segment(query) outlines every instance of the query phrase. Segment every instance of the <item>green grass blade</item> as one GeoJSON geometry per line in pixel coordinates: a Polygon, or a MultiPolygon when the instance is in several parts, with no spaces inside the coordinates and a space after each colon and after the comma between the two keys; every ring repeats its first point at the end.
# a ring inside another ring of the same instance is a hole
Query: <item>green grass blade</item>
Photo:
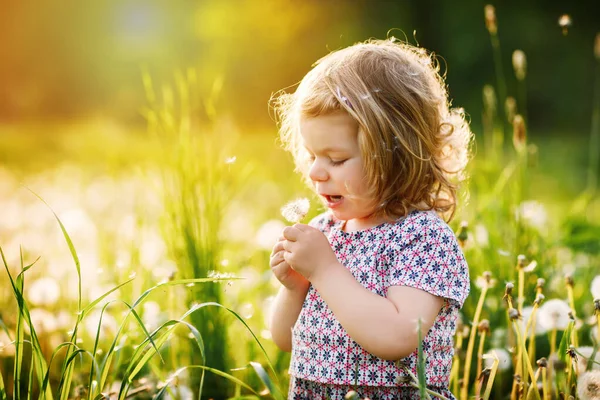
{"type": "Polygon", "coordinates": [[[86,314],[102,301],[104,299],[112,293],[127,284],[133,281],[136,278],[132,278],[132,279],[126,281],[116,286],[99,297],[86,306],[81,312],[84,316],[86,314]]]}
{"type": "MultiPolygon", "coordinates": [[[[129,305],[128,303],[120,300],[115,300],[108,303],[104,306],[103,310],[110,304],[118,301],[124,304],[129,308],[129,312],[123,320],[117,332],[101,366],[100,378],[98,380],[98,387],[103,388],[106,382],[115,349],[121,333],[127,322],[129,315],[132,314],[144,333],[147,339],[156,350],[158,353],[158,348],[146,328],[138,313],[135,311],[134,306],[129,305]]],[[[98,339],[99,334],[97,336],[98,339]]]]}
{"type": "MultiPolygon", "coordinates": [[[[71,367],[78,356],[83,356],[81,355],[88,354],[91,358],[93,362],[94,357],[90,352],[79,348],[70,353],[69,357],[65,360],[65,364],[69,370],[74,370],[71,367]]],[[[58,390],[59,396],[69,396],[70,388],[70,382],[67,381],[73,377],[69,376],[62,376],[59,385],[58,390]],[[67,393],[64,392],[67,391],[67,393]]]]}
{"type": "Polygon", "coordinates": [[[32,351],[30,364],[29,373],[28,385],[27,394],[27,399],[29,400],[31,399],[33,383],[34,373],[34,365],[35,365],[34,361],[34,357],[35,353],[32,351]]]}
{"type": "Polygon", "coordinates": [[[70,346],[77,348],[77,346],[73,343],[69,342],[65,342],[56,347],[56,349],[54,350],[49,363],[48,368],[45,374],[44,375],[43,381],[41,387],[41,393],[45,392],[48,387],[50,376],[50,368],[54,359],[57,354],[63,347],[70,346]]]}
{"type": "MultiPolygon", "coordinates": [[[[76,250],[71,239],[62,222],[56,213],[48,203],[36,193],[25,185],[25,188],[29,191],[48,207],[54,216],[59,225],[64,238],[67,244],[76,268],[78,279],[78,311],[81,312],[81,301],[82,297],[81,292],[81,274],[80,261],[76,250]]],[[[68,393],[70,389],[73,371],[72,363],[70,367],[65,363],[60,377],[65,378],[65,386],[66,390],[63,391],[60,400],[68,400],[68,393]]],[[[77,326],[81,318],[78,318],[71,340],[71,341],[76,343],[77,326]]],[[[68,352],[66,360],[70,355],[68,352]]],[[[71,348],[67,351],[70,352],[71,348]]]]}
{"type": "Polygon", "coordinates": [[[5,386],[1,370],[0,373],[0,400],[7,400],[7,395],[5,386]]]}
{"type": "Polygon", "coordinates": [[[226,310],[235,316],[246,328],[250,333],[260,348],[267,361],[270,370],[275,378],[278,385],[280,384],[277,378],[277,375],[270,359],[265,349],[258,338],[242,317],[238,315],[235,311],[218,303],[211,302],[207,302],[196,306],[185,314],[184,318],[192,312],[203,307],[210,306],[214,306],[222,308],[226,310]]]}
{"type": "Polygon", "coordinates": [[[35,196],[43,203],[47,206],[54,216],[59,225],[64,238],[67,244],[76,267],[78,278],[78,310],[81,310],[81,276],[80,261],[76,250],[71,239],[64,226],[62,222],[56,213],[48,203],[40,196],[32,190],[25,186],[25,188],[31,192],[35,196]]]}
{"type": "Polygon", "coordinates": [[[272,382],[269,376],[265,370],[260,363],[254,362],[249,362],[250,365],[256,373],[260,379],[266,387],[270,394],[277,400],[285,400],[285,399],[278,387],[272,382]]]}
{"type": "Polygon", "coordinates": [[[570,321],[567,327],[562,336],[559,346],[558,351],[557,349],[559,359],[564,362],[568,365],[571,363],[567,355],[567,349],[569,348],[572,330],[574,326],[574,322],[570,321]]]}
{"type": "Polygon", "coordinates": [[[182,367],[173,374],[170,379],[165,385],[152,399],[161,399],[167,389],[168,385],[183,371],[189,369],[199,369],[210,372],[225,378],[229,380],[234,383],[239,385],[246,389],[255,395],[260,395],[254,389],[244,382],[237,378],[225,372],[214,369],[206,366],[196,365],[192,365],[190,366],[182,367]]]}
{"type": "Polygon", "coordinates": [[[423,349],[422,339],[421,322],[422,324],[420,317],[417,321],[418,349],[417,347],[417,373],[419,390],[421,399],[426,398],[426,388],[425,367],[425,363],[423,349]]]}
{"type": "MultiPolygon", "coordinates": [[[[17,314],[16,330],[15,354],[13,372],[13,396],[18,399],[20,398],[21,378],[21,373],[22,365],[24,336],[23,329],[23,316],[24,300],[22,296],[23,288],[23,282],[22,275],[19,274],[16,280],[14,287],[15,291],[19,293],[17,297],[17,303],[19,311],[17,314]]],[[[12,277],[11,282],[12,284],[12,277]]]]}

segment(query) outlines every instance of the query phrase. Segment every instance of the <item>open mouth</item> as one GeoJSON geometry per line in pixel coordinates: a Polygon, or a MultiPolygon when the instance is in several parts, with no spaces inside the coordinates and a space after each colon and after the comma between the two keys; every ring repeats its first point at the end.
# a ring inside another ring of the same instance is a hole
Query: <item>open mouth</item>
{"type": "Polygon", "coordinates": [[[343,196],[339,195],[323,195],[329,206],[335,205],[340,203],[343,199],[343,196]]]}

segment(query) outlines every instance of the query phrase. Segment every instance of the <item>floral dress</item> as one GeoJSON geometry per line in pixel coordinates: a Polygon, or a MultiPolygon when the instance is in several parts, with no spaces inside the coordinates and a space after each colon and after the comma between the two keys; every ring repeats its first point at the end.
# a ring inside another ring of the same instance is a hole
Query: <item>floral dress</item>
{"type": "MultiPolygon", "coordinates": [[[[319,229],[327,236],[339,262],[351,271],[355,279],[372,292],[385,297],[390,286],[407,286],[420,289],[444,299],[443,305],[431,328],[423,340],[427,388],[450,398],[454,398],[448,387],[454,349],[453,340],[459,311],[469,293],[469,270],[454,234],[447,224],[433,211],[413,211],[403,218],[361,231],[343,232],[343,221],[336,220],[329,211],[317,217],[309,224],[319,229]]],[[[349,390],[355,390],[361,398],[367,397],[372,400],[405,399],[419,398],[418,391],[401,381],[407,376],[396,362],[381,359],[367,352],[350,337],[311,284],[292,334],[292,355],[290,367],[289,399],[342,399],[349,390]]],[[[416,375],[417,349],[410,355],[400,361],[416,375]]]]}

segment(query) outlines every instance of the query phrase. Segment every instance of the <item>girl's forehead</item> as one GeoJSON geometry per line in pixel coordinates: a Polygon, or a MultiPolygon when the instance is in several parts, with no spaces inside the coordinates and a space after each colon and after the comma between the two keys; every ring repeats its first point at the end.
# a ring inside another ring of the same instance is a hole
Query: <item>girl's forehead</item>
{"type": "Polygon", "coordinates": [[[316,117],[302,118],[300,122],[300,133],[305,146],[309,148],[335,150],[345,150],[354,149],[358,144],[358,140],[357,136],[358,130],[358,125],[354,119],[346,113],[338,113],[321,115],[316,117]]]}

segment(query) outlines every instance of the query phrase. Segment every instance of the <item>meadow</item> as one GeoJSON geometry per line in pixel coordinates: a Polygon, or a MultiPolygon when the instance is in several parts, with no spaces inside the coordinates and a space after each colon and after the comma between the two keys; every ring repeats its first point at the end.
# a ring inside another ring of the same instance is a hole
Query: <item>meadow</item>
{"type": "MultiPolygon", "coordinates": [[[[289,354],[280,352],[272,342],[265,322],[278,284],[267,266],[271,247],[287,223],[279,211],[285,203],[305,196],[312,203],[305,222],[325,209],[293,170],[292,158],[278,147],[276,129],[249,133],[222,117],[215,106],[219,91],[200,92],[196,70],[181,69],[167,82],[156,82],[148,73],[141,76],[148,103],[140,105],[147,126],[127,126],[106,117],[44,124],[19,123],[0,125],[2,166],[0,172],[0,246],[2,258],[0,286],[0,398],[103,399],[149,398],[285,399],[289,354]]],[[[598,191],[600,144],[600,35],[589,56],[596,64],[596,88],[590,134],[576,136],[566,132],[528,132],[524,90],[527,74],[525,54],[513,53],[514,70],[504,74],[496,63],[496,84],[482,87],[484,110],[482,132],[476,132],[468,183],[461,189],[461,205],[450,225],[456,233],[469,264],[472,284],[457,334],[451,388],[457,399],[600,398],[600,202],[598,191]],[[506,90],[506,80],[516,81],[517,92],[512,96],[506,90]]],[[[493,49],[500,52],[493,19],[487,23],[493,49]]]]}

